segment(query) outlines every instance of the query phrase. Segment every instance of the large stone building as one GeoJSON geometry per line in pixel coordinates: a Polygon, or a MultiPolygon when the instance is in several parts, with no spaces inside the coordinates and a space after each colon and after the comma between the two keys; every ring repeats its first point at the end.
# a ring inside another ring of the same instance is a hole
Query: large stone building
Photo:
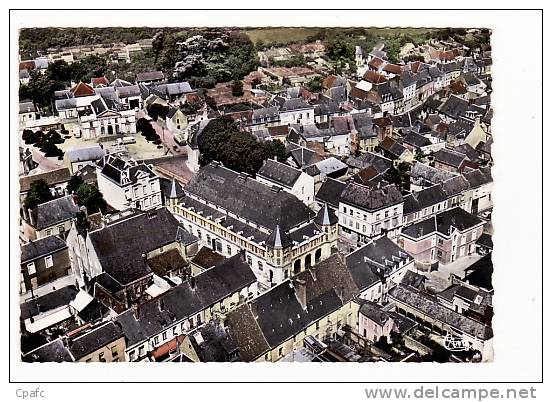
{"type": "Polygon", "coordinates": [[[332,250],[337,244],[337,217],[326,208],[322,208],[318,214],[303,204],[299,199],[278,187],[269,186],[253,179],[248,175],[238,173],[224,167],[217,161],[202,168],[199,172],[183,189],[185,195],[169,202],[169,207],[182,222],[188,231],[200,238],[205,245],[227,256],[233,255],[241,250],[245,250],[246,258],[258,278],[260,291],[265,290],[300,272],[306,268],[330,256],[332,250]]]}

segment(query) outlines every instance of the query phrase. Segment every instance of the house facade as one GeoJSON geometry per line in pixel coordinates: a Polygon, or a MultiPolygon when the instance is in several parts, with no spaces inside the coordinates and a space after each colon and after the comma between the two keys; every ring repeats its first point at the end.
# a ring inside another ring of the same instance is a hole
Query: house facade
{"type": "Polygon", "coordinates": [[[121,210],[132,208],[143,210],[154,209],[162,205],[161,191],[159,178],[153,171],[151,167],[143,163],[139,163],[130,159],[123,160],[120,155],[110,154],[100,160],[97,165],[97,176],[98,188],[102,193],[106,202],[114,208],[121,210]]]}

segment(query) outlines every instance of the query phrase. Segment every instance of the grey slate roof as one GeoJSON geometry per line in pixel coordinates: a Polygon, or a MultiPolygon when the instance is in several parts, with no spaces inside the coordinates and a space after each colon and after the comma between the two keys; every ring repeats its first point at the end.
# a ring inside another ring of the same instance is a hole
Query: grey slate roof
{"type": "Polygon", "coordinates": [[[36,113],[36,110],[35,106],[33,102],[20,102],[19,105],[19,112],[20,114],[25,113],[36,113]]]}
{"type": "Polygon", "coordinates": [[[216,266],[203,272],[191,279],[171,289],[163,294],[119,315],[116,319],[121,325],[127,341],[127,347],[132,346],[149,338],[172,326],[178,321],[194,315],[217,303],[248,286],[256,282],[256,278],[249,266],[243,259],[243,252],[225,260],[216,266]],[[137,308],[138,321],[135,316],[137,308]]]}
{"type": "Polygon", "coordinates": [[[493,180],[491,174],[491,168],[482,168],[477,170],[471,170],[464,173],[464,176],[469,183],[472,189],[492,182],[493,180]]]}
{"type": "Polygon", "coordinates": [[[417,148],[420,148],[426,146],[431,145],[431,141],[426,137],[412,131],[409,131],[404,137],[402,142],[413,146],[417,148]]]}
{"type": "Polygon", "coordinates": [[[190,181],[183,190],[232,212],[241,217],[258,224],[267,229],[272,230],[278,224],[285,231],[313,218],[315,213],[294,196],[284,191],[278,191],[243,174],[239,174],[215,162],[203,167],[190,181]]]}
{"type": "Polygon", "coordinates": [[[140,87],[137,85],[132,85],[128,86],[121,86],[116,88],[119,98],[124,98],[140,96],[141,94],[140,87]]]}
{"type": "Polygon", "coordinates": [[[76,109],[77,102],[75,98],[71,98],[69,99],[57,99],[55,102],[55,107],[57,111],[72,109],[76,109]]]}
{"type": "Polygon", "coordinates": [[[98,144],[93,146],[80,148],[71,148],[66,151],[65,155],[70,162],[91,161],[99,160],[105,156],[105,151],[98,144]]]}
{"type": "Polygon", "coordinates": [[[347,204],[352,205],[364,210],[370,211],[374,211],[400,203],[403,201],[403,197],[399,188],[395,185],[390,185],[380,188],[371,188],[351,182],[347,184],[344,190],[341,194],[340,201],[347,204]]]}
{"type": "Polygon", "coordinates": [[[280,109],[281,112],[286,112],[305,109],[314,108],[314,106],[310,105],[307,103],[301,98],[294,98],[285,100],[280,109]]]}
{"type": "Polygon", "coordinates": [[[139,82],[155,81],[159,80],[163,80],[165,77],[162,71],[155,71],[151,72],[143,72],[136,74],[136,81],[139,82]]]}
{"type": "Polygon", "coordinates": [[[316,195],[316,200],[322,202],[327,203],[334,208],[338,208],[340,196],[344,189],[345,189],[346,183],[341,181],[330,178],[327,178],[322,184],[316,195]]]}
{"type": "Polygon", "coordinates": [[[429,207],[448,200],[448,196],[442,188],[440,184],[437,184],[421,190],[417,192],[413,192],[404,198],[404,203],[403,212],[405,215],[417,212],[429,207]]]}
{"type": "Polygon", "coordinates": [[[66,242],[57,236],[46,236],[46,237],[32,241],[21,246],[21,264],[26,263],[34,260],[38,258],[43,256],[50,255],[53,253],[67,248],[66,242]]]}
{"type": "Polygon", "coordinates": [[[453,95],[451,95],[439,109],[440,112],[444,114],[453,118],[457,119],[463,116],[470,106],[468,101],[465,100],[453,95]]]}
{"type": "Polygon", "coordinates": [[[165,207],[155,210],[136,214],[108,224],[98,230],[89,233],[90,240],[96,252],[102,269],[123,285],[151,274],[151,271],[142,255],[151,251],[172,243],[177,240],[177,235],[180,235],[180,242],[186,245],[198,241],[195,237],[183,229],[173,215],[165,207]]]}
{"type": "Polygon", "coordinates": [[[452,178],[457,177],[454,173],[432,167],[421,162],[415,162],[411,169],[410,176],[413,182],[438,184],[452,178]]]}
{"type": "Polygon", "coordinates": [[[62,338],[58,338],[24,355],[21,359],[25,362],[53,362],[57,363],[68,362],[73,362],[74,360],[71,354],[65,345],[62,338]]]}
{"type": "Polygon", "coordinates": [[[451,150],[444,148],[434,153],[434,157],[435,161],[457,168],[461,166],[464,161],[468,159],[464,154],[451,150]]]}
{"type": "Polygon", "coordinates": [[[20,304],[21,315],[21,319],[24,320],[37,315],[57,308],[63,306],[67,306],[77,295],[78,291],[74,285],[69,285],[38,297],[24,303],[20,304]]]}
{"type": "Polygon", "coordinates": [[[399,260],[403,263],[408,263],[414,259],[411,256],[387,237],[383,236],[369,243],[346,256],[346,265],[352,276],[356,285],[361,292],[370,287],[380,280],[381,275],[387,277],[393,274],[399,267],[399,260]],[[378,275],[378,268],[380,273],[378,275]]]}
{"type": "Polygon", "coordinates": [[[335,214],[334,210],[328,208],[328,207],[327,203],[325,203],[323,208],[321,208],[317,215],[315,219],[315,223],[319,225],[333,225],[337,223],[338,221],[337,215],[335,214]]]}
{"type": "Polygon", "coordinates": [[[367,152],[357,157],[351,156],[347,159],[346,163],[351,167],[359,169],[364,169],[373,166],[379,173],[383,173],[392,167],[393,167],[393,162],[389,159],[375,153],[367,152]]]}
{"type": "Polygon", "coordinates": [[[272,159],[268,159],[258,172],[257,175],[258,176],[282,186],[289,188],[293,187],[293,186],[300,176],[302,171],[294,168],[286,164],[281,163],[272,159]]]}
{"type": "Polygon", "coordinates": [[[121,327],[114,322],[110,321],[88,331],[84,334],[71,339],[69,348],[76,361],[118,339],[122,337],[123,333],[121,327]]]}
{"type": "Polygon", "coordinates": [[[412,288],[398,285],[389,291],[389,296],[398,301],[414,308],[427,316],[445,323],[462,332],[481,340],[487,340],[493,338],[493,332],[491,328],[481,323],[445,307],[439,304],[437,299],[426,294],[418,291],[412,288]]]}
{"type": "Polygon", "coordinates": [[[38,205],[32,212],[35,217],[35,229],[40,230],[66,221],[75,217],[78,210],[78,206],[74,204],[72,196],[70,195],[59,198],[38,205]]]}
{"type": "Polygon", "coordinates": [[[435,232],[439,232],[442,235],[449,236],[451,227],[463,232],[481,225],[484,222],[476,216],[466,211],[459,207],[455,207],[455,208],[445,211],[424,220],[403,228],[402,234],[414,239],[421,238],[435,232]]]}

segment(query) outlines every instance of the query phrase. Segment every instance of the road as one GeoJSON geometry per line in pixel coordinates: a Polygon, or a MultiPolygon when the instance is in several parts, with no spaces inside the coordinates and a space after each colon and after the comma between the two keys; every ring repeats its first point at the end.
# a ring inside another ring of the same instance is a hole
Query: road
{"type": "MultiPolygon", "coordinates": [[[[169,151],[173,155],[180,155],[183,150],[180,150],[180,146],[176,143],[174,139],[174,135],[171,131],[167,129],[165,123],[161,120],[155,121],[151,120],[150,122],[155,130],[159,136],[163,144],[169,151]],[[180,152],[175,151],[175,146],[180,152]]],[[[142,110],[137,113],[137,119],[145,116],[145,114],[142,110]]]]}
{"type": "Polygon", "coordinates": [[[45,157],[43,153],[33,147],[32,152],[33,160],[39,164],[41,170],[45,171],[49,171],[58,169],[63,166],[63,161],[53,157],[45,157]]]}

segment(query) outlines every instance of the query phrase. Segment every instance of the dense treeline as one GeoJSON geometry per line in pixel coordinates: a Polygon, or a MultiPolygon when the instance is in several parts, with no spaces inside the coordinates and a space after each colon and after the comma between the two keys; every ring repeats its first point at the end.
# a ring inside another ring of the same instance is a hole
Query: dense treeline
{"type": "MultiPolygon", "coordinates": [[[[119,27],[89,28],[51,28],[25,28],[20,30],[19,44],[21,52],[34,56],[40,51],[45,51],[49,48],[56,48],[86,45],[90,45],[120,43],[131,44],[143,39],[151,39],[160,28],[142,27],[131,27],[127,28],[119,27]]],[[[163,28],[168,32],[175,32],[182,31],[182,28],[163,28]]]]}

